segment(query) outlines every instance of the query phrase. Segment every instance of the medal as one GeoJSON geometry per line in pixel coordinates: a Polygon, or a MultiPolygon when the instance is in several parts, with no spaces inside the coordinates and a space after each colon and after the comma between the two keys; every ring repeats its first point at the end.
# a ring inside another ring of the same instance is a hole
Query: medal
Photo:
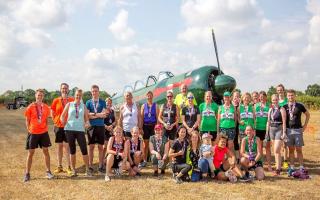
{"type": "Polygon", "coordinates": [[[151,113],[149,111],[148,116],[150,119],[151,117],[151,113]]]}
{"type": "MultiPolygon", "coordinates": [[[[63,108],[64,108],[66,104],[62,97],[61,98],[61,103],[63,108]]],[[[68,100],[68,98],[65,99],[68,100]]]]}
{"type": "Polygon", "coordinates": [[[111,125],[112,123],[112,119],[110,117],[109,122],[111,125]]]}
{"type": "Polygon", "coordinates": [[[229,119],[229,116],[230,106],[228,107],[224,106],[225,108],[225,114],[227,119],[229,119]]]}

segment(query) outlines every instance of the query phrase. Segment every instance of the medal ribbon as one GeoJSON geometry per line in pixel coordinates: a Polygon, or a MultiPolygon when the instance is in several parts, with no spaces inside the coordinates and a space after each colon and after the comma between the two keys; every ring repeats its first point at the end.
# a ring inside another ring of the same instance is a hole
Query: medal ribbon
{"type": "Polygon", "coordinates": [[[93,109],[94,107],[94,113],[97,113],[98,108],[99,104],[99,99],[96,104],[95,102],[92,98],[93,109]]]}
{"type": "Polygon", "coordinates": [[[289,106],[289,110],[290,120],[293,120],[293,114],[295,107],[295,103],[291,104],[289,104],[288,108],[289,106]]]}
{"type": "Polygon", "coordinates": [[[41,103],[40,107],[37,103],[36,105],[36,109],[38,122],[41,123],[43,112],[43,106],[41,103]]]}
{"type": "Polygon", "coordinates": [[[75,103],[76,117],[77,120],[79,118],[79,114],[80,104],[78,109],[78,105],[79,104],[75,103]]]}

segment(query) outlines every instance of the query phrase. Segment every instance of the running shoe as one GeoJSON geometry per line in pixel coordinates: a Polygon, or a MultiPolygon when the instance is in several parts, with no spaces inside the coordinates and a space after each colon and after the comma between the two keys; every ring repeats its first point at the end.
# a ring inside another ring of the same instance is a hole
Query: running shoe
{"type": "Polygon", "coordinates": [[[46,173],[46,177],[49,179],[53,179],[54,177],[54,175],[50,172],[52,171],[47,171],[46,173]]]}
{"type": "Polygon", "coordinates": [[[180,184],[183,183],[182,179],[179,177],[175,177],[174,181],[175,181],[176,184],[180,184]]]}
{"type": "Polygon", "coordinates": [[[288,177],[291,177],[292,175],[295,171],[293,168],[289,167],[287,171],[288,177]]]}
{"type": "Polygon", "coordinates": [[[109,176],[107,175],[105,175],[105,180],[106,182],[110,182],[111,180],[109,176]]]}
{"type": "Polygon", "coordinates": [[[89,169],[87,169],[85,173],[85,176],[90,177],[94,176],[93,175],[92,171],[89,169]]]}
{"type": "Polygon", "coordinates": [[[98,172],[101,174],[105,174],[105,169],[104,171],[103,167],[99,167],[98,172]]]}
{"type": "Polygon", "coordinates": [[[137,171],[136,176],[141,177],[141,173],[139,171],[138,173],[137,171]]]}
{"type": "Polygon", "coordinates": [[[57,167],[54,171],[54,173],[60,173],[64,172],[64,170],[62,166],[61,165],[57,167]]]}
{"type": "Polygon", "coordinates": [[[23,182],[27,182],[30,181],[30,173],[26,173],[24,177],[23,182]]]}
{"type": "Polygon", "coordinates": [[[94,169],[91,167],[88,168],[88,169],[91,173],[92,175],[94,173],[94,169]]]}
{"type": "Polygon", "coordinates": [[[76,177],[77,175],[76,171],[74,170],[73,169],[70,175],[70,177],[76,177]]]}
{"type": "Polygon", "coordinates": [[[73,171],[70,166],[65,170],[67,174],[67,175],[71,176],[73,173],[73,171]]]}
{"type": "Polygon", "coordinates": [[[241,182],[247,182],[251,180],[248,178],[244,175],[245,176],[240,177],[239,180],[241,182]]]}
{"type": "Polygon", "coordinates": [[[138,168],[143,168],[147,166],[147,162],[145,161],[143,161],[139,163],[138,168]]]}
{"type": "Polygon", "coordinates": [[[285,171],[286,170],[289,168],[289,165],[287,161],[284,161],[282,167],[285,171]]]}
{"type": "Polygon", "coordinates": [[[156,177],[157,177],[159,173],[158,174],[158,170],[156,171],[154,171],[153,176],[156,177]]]}
{"type": "Polygon", "coordinates": [[[118,168],[116,169],[114,169],[114,174],[119,177],[120,175],[121,177],[120,170],[118,168]]]}

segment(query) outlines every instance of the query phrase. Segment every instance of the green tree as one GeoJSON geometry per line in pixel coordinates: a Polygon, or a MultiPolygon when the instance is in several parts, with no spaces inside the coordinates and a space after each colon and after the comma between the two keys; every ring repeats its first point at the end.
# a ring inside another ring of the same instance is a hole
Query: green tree
{"type": "Polygon", "coordinates": [[[276,92],[276,88],[273,86],[271,86],[268,90],[267,95],[270,96],[273,94],[274,94],[278,93],[276,92]]]}
{"type": "Polygon", "coordinates": [[[316,96],[314,97],[320,96],[320,85],[316,84],[312,84],[314,85],[308,85],[307,89],[305,91],[306,94],[310,96],[316,96]]]}

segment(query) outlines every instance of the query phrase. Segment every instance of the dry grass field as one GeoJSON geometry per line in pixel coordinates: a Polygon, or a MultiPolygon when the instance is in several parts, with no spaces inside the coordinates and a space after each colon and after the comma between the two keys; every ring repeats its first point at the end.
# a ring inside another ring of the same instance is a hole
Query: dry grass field
{"type": "MultiPolygon", "coordinates": [[[[44,175],[45,170],[42,152],[38,149],[35,155],[33,165],[31,171],[31,181],[27,183],[22,182],[24,171],[27,152],[25,148],[26,131],[24,123],[23,110],[9,111],[0,107],[0,195],[0,199],[320,199],[320,137],[320,112],[311,112],[311,120],[308,130],[305,135],[305,143],[306,145],[304,149],[305,163],[312,178],[305,181],[288,178],[284,173],[279,177],[273,177],[268,172],[265,181],[255,181],[251,183],[238,183],[234,184],[215,181],[207,183],[184,183],[180,185],[176,185],[172,180],[169,172],[160,180],[156,179],[152,177],[152,170],[149,168],[142,170],[143,177],[139,178],[130,178],[125,176],[121,179],[113,180],[108,183],[104,182],[104,177],[99,175],[89,178],[83,176],[84,171],[80,157],[77,158],[77,166],[81,172],[78,177],[71,179],[64,174],[58,174],[54,180],[47,180],[44,175]]],[[[50,149],[52,171],[57,165],[55,143],[50,149]]],[[[51,141],[54,142],[54,134],[50,125],[50,132],[51,141]]],[[[80,155],[79,147],[77,154],[80,155]]]]}

